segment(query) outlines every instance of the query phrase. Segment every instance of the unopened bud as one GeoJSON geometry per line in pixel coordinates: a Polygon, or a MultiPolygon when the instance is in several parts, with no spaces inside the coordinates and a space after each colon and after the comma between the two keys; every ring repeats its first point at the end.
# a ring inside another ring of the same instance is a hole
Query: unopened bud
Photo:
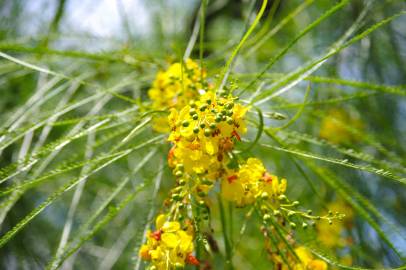
{"type": "Polygon", "coordinates": [[[265,200],[269,199],[269,194],[267,192],[263,192],[261,195],[261,198],[265,200]]]}

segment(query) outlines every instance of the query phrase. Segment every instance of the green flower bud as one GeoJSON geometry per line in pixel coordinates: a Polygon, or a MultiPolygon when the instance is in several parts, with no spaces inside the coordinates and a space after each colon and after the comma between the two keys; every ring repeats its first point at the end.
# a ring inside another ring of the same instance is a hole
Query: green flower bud
{"type": "Polygon", "coordinates": [[[180,186],[184,186],[186,183],[187,182],[183,179],[180,179],[178,183],[179,183],[180,186]]]}
{"type": "Polygon", "coordinates": [[[182,198],[179,194],[175,193],[173,195],[172,193],[172,198],[174,201],[178,201],[182,200],[182,198]]]}
{"type": "Polygon", "coordinates": [[[185,120],[182,122],[182,126],[184,127],[188,127],[189,125],[189,121],[185,120]]]}
{"type": "Polygon", "coordinates": [[[225,106],[225,108],[230,110],[231,109],[233,108],[234,104],[235,103],[230,102],[232,103],[227,103],[225,106]]]}
{"type": "Polygon", "coordinates": [[[283,195],[281,195],[277,198],[280,200],[285,200],[288,198],[286,196],[282,194],[283,195]]]}
{"type": "Polygon", "coordinates": [[[201,182],[202,184],[207,185],[212,185],[213,183],[213,182],[207,179],[203,179],[201,182]]]}
{"type": "Polygon", "coordinates": [[[261,198],[265,200],[269,199],[269,194],[267,192],[263,192],[261,195],[261,198]]]}
{"type": "Polygon", "coordinates": [[[191,108],[189,111],[189,115],[193,116],[194,115],[196,114],[196,109],[195,108],[191,108]]]}
{"type": "Polygon", "coordinates": [[[208,194],[204,193],[206,192],[200,191],[197,193],[199,195],[197,196],[204,197],[208,194]]]}
{"type": "Polygon", "coordinates": [[[178,270],[184,269],[184,265],[183,265],[180,263],[175,263],[175,269],[178,270]]]}
{"type": "Polygon", "coordinates": [[[199,206],[203,207],[204,205],[205,207],[205,202],[203,200],[199,200],[201,201],[198,201],[199,206]]]}

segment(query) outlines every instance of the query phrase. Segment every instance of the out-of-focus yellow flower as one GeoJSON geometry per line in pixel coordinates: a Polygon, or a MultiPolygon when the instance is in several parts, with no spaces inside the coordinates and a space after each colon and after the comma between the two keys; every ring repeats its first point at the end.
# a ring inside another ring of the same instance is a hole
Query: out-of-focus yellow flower
{"type": "Polygon", "coordinates": [[[318,238],[321,243],[325,246],[329,248],[338,248],[350,245],[349,239],[344,239],[343,233],[346,227],[349,228],[351,225],[353,218],[353,211],[348,204],[342,201],[335,201],[327,205],[328,209],[333,212],[337,212],[341,213],[345,215],[342,221],[332,223],[331,225],[326,222],[320,222],[317,224],[318,238]]]}
{"type": "Polygon", "coordinates": [[[268,174],[261,160],[254,158],[249,158],[245,164],[241,165],[238,170],[228,170],[227,175],[223,178],[221,190],[223,198],[227,200],[235,203],[239,206],[243,206],[248,204],[252,204],[258,197],[265,197],[274,198],[282,194],[286,191],[287,182],[286,179],[279,180],[277,176],[268,174]]]}
{"type": "MultiPolygon", "coordinates": [[[[202,90],[208,86],[203,85],[207,74],[201,70],[197,63],[188,58],[184,63],[182,68],[182,63],[174,63],[165,71],[158,72],[156,78],[148,92],[148,94],[152,102],[151,109],[158,110],[162,110],[170,108],[174,108],[178,109],[182,108],[189,103],[189,101],[196,99],[199,95],[199,91],[204,91],[202,90]]],[[[153,127],[156,131],[165,133],[170,131],[167,119],[164,115],[163,117],[155,117],[153,120],[153,127]]]]}
{"type": "Polygon", "coordinates": [[[274,263],[277,269],[286,270],[290,269],[297,270],[327,270],[328,266],[326,262],[318,259],[315,259],[313,255],[304,247],[301,246],[294,249],[294,251],[297,256],[299,260],[297,260],[291,253],[287,258],[287,260],[283,260],[280,255],[275,254],[272,256],[272,260],[274,263]]]}
{"type": "Polygon", "coordinates": [[[139,252],[139,256],[144,260],[151,261],[152,265],[158,270],[162,270],[182,268],[187,264],[197,264],[199,263],[192,253],[194,251],[193,236],[190,229],[183,230],[180,223],[176,221],[167,221],[165,215],[159,215],[156,220],[156,230],[153,232],[149,231],[147,235],[147,243],[141,246],[139,252]]]}
{"type": "Polygon", "coordinates": [[[216,97],[212,91],[201,95],[199,99],[184,107],[180,110],[172,109],[168,119],[171,128],[171,132],[168,139],[174,145],[168,157],[169,165],[174,167],[178,164],[183,164],[185,173],[214,180],[220,177],[223,170],[222,169],[228,161],[227,153],[233,149],[235,139],[240,141],[240,134],[245,133],[246,129],[244,118],[247,108],[236,103],[234,98],[230,96],[226,97],[216,97]]]}
{"type": "Polygon", "coordinates": [[[329,267],[328,266],[324,261],[318,259],[314,259],[313,255],[304,247],[299,247],[294,250],[296,254],[299,258],[301,263],[297,263],[293,268],[296,270],[325,270],[329,267]]]}
{"type": "Polygon", "coordinates": [[[322,120],[320,131],[320,137],[329,141],[336,144],[348,144],[357,140],[358,138],[343,125],[347,125],[353,128],[362,128],[362,122],[358,119],[351,117],[344,109],[335,109],[331,109],[322,120]]]}

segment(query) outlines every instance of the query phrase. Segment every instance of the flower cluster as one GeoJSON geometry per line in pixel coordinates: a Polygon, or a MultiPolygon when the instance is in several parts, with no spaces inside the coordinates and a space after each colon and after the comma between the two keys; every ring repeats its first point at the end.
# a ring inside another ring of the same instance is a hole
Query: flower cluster
{"type": "Polygon", "coordinates": [[[259,198],[269,200],[275,200],[286,191],[287,182],[285,178],[279,181],[278,177],[268,173],[261,160],[254,158],[249,158],[245,164],[241,165],[239,169],[233,170],[229,170],[227,174],[222,181],[222,195],[226,200],[234,202],[238,206],[243,206],[254,203],[259,198]]]}
{"type": "Polygon", "coordinates": [[[199,263],[192,253],[194,249],[193,238],[193,227],[189,225],[184,228],[181,228],[181,224],[176,221],[167,221],[167,215],[159,215],[156,220],[156,231],[148,231],[147,236],[147,243],[141,246],[139,253],[141,258],[147,261],[152,261],[153,265],[149,268],[152,270],[183,269],[186,264],[196,265],[199,263]]]}
{"type": "MultiPolygon", "coordinates": [[[[194,100],[199,96],[199,92],[209,87],[205,82],[206,73],[201,69],[197,63],[189,59],[187,59],[183,64],[179,63],[174,63],[165,71],[159,71],[151,88],[149,89],[148,94],[152,102],[151,107],[154,110],[161,110],[171,108],[181,109],[188,104],[190,100],[194,100]]],[[[166,116],[162,116],[153,118],[153,126],[154,130],[164,133],[169,132],[169,127],[166,116]]]]}
{"type": "Polygon", "coordinates": [[[352,117],[349,113],[342,109],[331,109],[323,119],[321,124],[320,131],[320,137],[332,143],[339,144],[348,144],[356,141],[360,139],[349,129],[354,128],[362,128],[362,124],[359,119],[352,117]],[[349,127],[344,126],[348,125],[349,127]]]}
{"type": "Polygon", "coordinates": [[[171,132],[168,140],[174,144],[169,157],[169,162],[171,166],[175,166],[179,164],[184,164],[185,172],[191,175],[197,175],[206,177],[211,180],[219,178],[222,168],[228,161],[227,153],[233,149],[235,139],[240,141],[240,134],[245,133],[246,129],[244,118],[247,108],[235,103],[235,99],[230,96],[217,98],[213,92],[207,92],[198,99],[183,107],[180,111],[172,109],[169,118],[171,132]]]}
{"type": "Polygon", "coordinates": [[[225,173],[230,159],[229,155],[234,148],[234,144],[240,140],[240,134],[246,133],[246,127],[244,118],[247,108],[241,105],[230,95],[225,95],[222,97],[217,97],[214,93],[209,91],[187,105],[180,110],[172,109],[169,118],[171,132],[168,139],[173,146],[169,153],[168,158],[169,166],[174,168],[174,173],[178,178],[178,182],[190,183],[192,187],[192,191],[200,197],[206,196],[216,180],[221,178],[225,173]]]}
{"type": "MultiPolygon", "coordinates": [[[[167,119],[154,118],[154,130],[169,133],[168,140],[172,146],[168,154],[168,163],[176,179],[176,186],[172,188],[165,204],[168,209],[167,214],[158,216],[154,232],[148,232],[146,243],[141,247],[139,254],[142,259],[151,262],[149,269],[159,270],[168,269],[183,269],[187,264],[199,265],[199,260],[194,256],[195,250],[194,241],[203,241],[204,235],[200,230],[204,220],[208,220],[210,212],[209,206],[210,202],[209,192],[217,181],[221,182],[221,198],[230,202],[238,207],[252,206],[263,219],[264,234],[268,239],[277,226],[294,229],[299,221],[304,228],[308,225],[304,220],[316,220],[323,219],[329,222],[339,216],[330,213],[322,217],[296,209],[300,202],[291,202],[285,195],[287,181],[269,173],[260,159],[251,157],[244,161],[240,160],[233,151],[240,138],[247,130],[245,117],[249,107],[241,105],[228,89],[222,90],[218,96],[205,81],[206,76],[194,61],[188,60],[183,64],[175,63],[166,71],[158,74],[153,86],[149,91],[153,109],[160,110],[167,108],[171,111],[167,119]]],[[[280,256],[297,259],[289,262],[289,269],[306,269],[325,270],[328,266],[322,261],[314,259],[308,251],[299,247],[295,250],[296,256],[292,253],[272,256],[272,261],[282,270],[288,266],[280,263],[280,256]]],[[[284,244],[287,240],[279,242],[284,244]]]]}
{"type": "MultiPolygon", "coordinates": [[[[290,269],[295,270],[327,270],[328,266],[326,262],[315,258],[312,254],[305,246],[299,246],[294,249],[294,254],[288,254],[285,258],[276,253],[272,253],[272,260],[274,263],[276,269],[286,270],[290,269]]],[[[284,248],[284,245],[281,245],[280,248],[284,248]]]]}
{"type": "MultiPolygon", "coordinates": [[[[304,247],[299,247],[295,249],[296,256],[297,254],[298,258],[299,256],[300,262],[294,263],[294,267],[292,267],[293,269],[298,270],[303,270],[307,269],[316,270],[326,270],[327,268],[327,264],[323,261],[318,259],[314,259],[314,258],[310,252],[304,247]]],[[[284,267],[281,269],[288,269],[288,267],[284,267]]]]}
{"type": "Polygon", "coordinates": [[[317,225],[318,238],[323,245],[330,248],[343,247],[348,245],[352,241],[344,238],[343,235],[345,228],[351,227],[353,218],[353,211],[345,202],[341,201],[335,201],[328,204],[327,206],[330,211],[346,214],[341,223],[335,223],[331,225],[326,225],[325,223],[321,223],[317,225]]]}

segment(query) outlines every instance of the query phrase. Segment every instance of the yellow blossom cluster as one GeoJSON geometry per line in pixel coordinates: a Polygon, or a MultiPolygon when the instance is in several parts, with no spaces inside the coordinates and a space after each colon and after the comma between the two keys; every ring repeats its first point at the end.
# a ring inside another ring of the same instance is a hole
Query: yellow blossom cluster
{"type": "Polygon", "coordinates": [[[353,212],[351,208],[343,201],[335,201],[328,204],[327,208],[334,212],[339,212],[345,215],[341,222],[332,224],[322,223],[317,224],[318,238],[324,246],[331,248],[347,246],[351,241],[343,237],[343,233],[346,227],[351,227],[352,222],[353,218],[353,212]]]}
{"type": "Polygon", "coordinates": [[[191,101],[189,105],[184,106],[181,110],[172,109],[169,118],[171,132],[168,139],[173,145],[168,157],[169,165],[175,167],[178,165],[182,165],[186,174],[213,181],[220,178],[225,166],[229,160],[228,153],[233,149],[235,141],[240,141],[240,134],[246,133],[246,128],[244,117],[248,109],[237,103],[232,96],[218,97],[212,92],[207,92],[195,101],[191,101]]]}
{"type": "Polygon", "coordinates": [[[314,257],[309,250],[302,246],[300,246],[294,249],[296,256],[290,255],[287,259],[283,260],[281,256],[277,255],[273,255],[273,261],[278,269],[285,270],[291,269],[294,270],[328,270],[328,265],[324,261],[314,258],[314,257]]]}
{"type": "MultiPolygon", "coordinates": [[[[287,221],[292,229],[296,226],[288,217],[285,221],[285,214],[289,217],[293,215],[310,216],[294,209],[299,202],[290,203],[284,194],[286,190],[287,181],[267,172],[263,162],[256,158],[249,158],[241,164],[232,152],[241,135],[247,132],[245,116],[249,108],[240,104],[226,89],[217,95],[206,81],[206,75],[194,61],[186,60],[183,64],[175,63],[163,72],[159,72],[151,88],[148,93],[152,101],[152,110],[170,109],[168,118],[160,117],[153,119],[153,128],[157,131],[169,133],[168,141],[173,145],[168,154],[168,162],[176,178],[176,185],[170,192],[170,198],[165,202],[170,209],[167,215],[157,216],[154,232],[149,230],[146,243],[140,248],[139,255],[143,260],[150,261],[149,270],[161,270],[182,269],[187,265],[199,265],[198,259],[194,255],[195,228],[198,239],[200,234],[200,220],[208,220],[210,212],[205,198],[217,179],[221,181],[221,197],[240,207],[254,204],[259,207],[265,225],[273,218],[283,226],[287,221]],[[269,214],[271,209],[274,217],[269,214]]],[[[289,266],[280,261],[280,255],[274,256],[273,261],[285,269],[306,270],[304,269],[324,270],[328,268],[325,262],[316,259],[304,248],[299,247],[295,250],[300,261],[289,261],[289,266]]]]}
{"type": "Polygon", "coordinates": [[[257,198],[268,199],[276,198],[286,191],[287,181],[284,179],[279,180],[277,176],[272,175],[268,173],[261,160],[254,158],[249,158],[245,164],[241,165],[239,169],[235,170],[229,170],[227,174],[222,181],[222,195],[226,200],[234,202],[237,206],[243,206],[254,203],[257,198]]]}
{"type": "MultiPolygon", "coordinates": [[[[208,87],[204,80],[206,77],[206,73],[200,69],[199,65],[190,59],[187,59],[183,64],[179,63],[174,63],[165,71],[159,71],[151,88],[149,89],[148,94],[152,102],[151,107],[154,110],[163,110],[171,108],[181,109],[191,101],[195,99],[200,95],[199,93],[208,87]]],[[[154,130],[164,133],[169,132],[169,127],[166,116],[160,116],[153,119],[153,126],[154,130]]]]}
{"type": "Polygon", "coordinates": [[[322,119],[320,130],[320,137],[332,143],[339,144],[348,144],[357,140],[357,136],[353,133],[344,125],[347,125],[351,128],[362,128],[362,124],[359,119],[350,116],[350,114],[344,110],[335,108],[328,111],[327,115],[322,119]]]}
{"type": "Polygon", "coordinates": [[[295,249],[295,254],[299,257],[300,261],[298,264],[297,262],[293,268],[293,269],[298,270],[325,270],[329,267],[327,265],[324,261],[318,259],[314,259],[314,258],[310,252],[304,247],[299,247],[295,249]]]}
{"type": "Polygon", "coordinates": [[[156,220],[156,231],[148,231],[147,236],[147,243],[141,246],[139,252],[139,256],[146,261],[151,261],[152,263],[149,269],[152,270],[160,270],[183,269],[186,264],[197,265],[200,263],[198,261],[192,254],[194,247],[193,241],[194,235],[192,226],[186,226],[186,228],[181,228],[181,224],[176,221],[168,221],[166,215],[159,215],[156,220]]]}

